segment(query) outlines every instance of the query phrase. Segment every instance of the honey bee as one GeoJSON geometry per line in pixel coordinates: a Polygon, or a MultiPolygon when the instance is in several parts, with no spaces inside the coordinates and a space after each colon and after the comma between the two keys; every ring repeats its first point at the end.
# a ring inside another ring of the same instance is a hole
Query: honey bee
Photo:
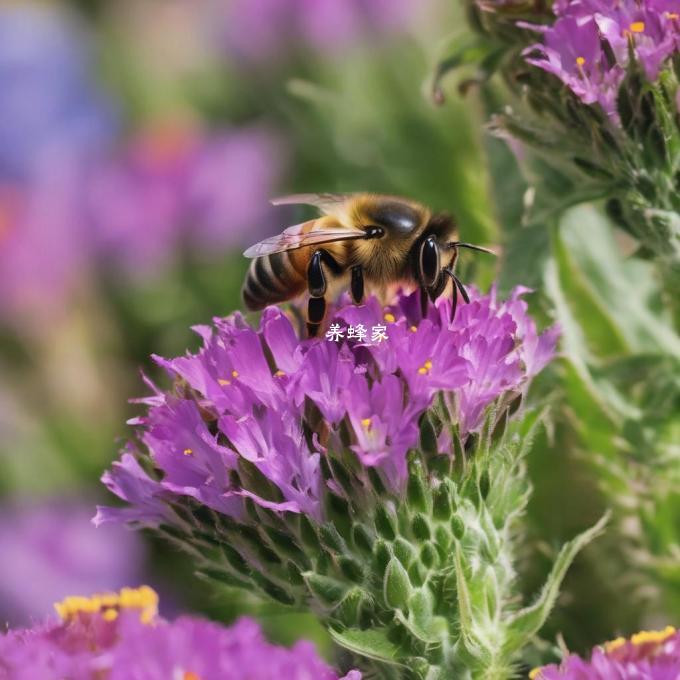
{"type": "Polygon", "coordinates": [[[322,216],[285,229],[281,234],[266,239],[247,249],[243,255],[254,259],[249,268],[242,289],[242,298],[248,310],[260,310],[270,304],[283,302],[308,292],[307,327],[310,336],[315,336],[325,317],[327,296],[330,284],[348,285],[355,304],[363,302],[366,285],[381,288],[396,283],[416,285],[421,290],[421,304],[425,313],[428,298],[433,301],[443,293],[450,279],[452,286],[452,320],[455,315],[459,294],[465,302],[469,302],[468,293],[454,272],[459,247],[494,254],[491,250],[457,240],[458,232],[454,220],[446,214],[434,214],[422,204],[401,197],[368,193],[332,194],[293,194],[273,200],[274,205],[304,204],[318,207],[322,216]]]}

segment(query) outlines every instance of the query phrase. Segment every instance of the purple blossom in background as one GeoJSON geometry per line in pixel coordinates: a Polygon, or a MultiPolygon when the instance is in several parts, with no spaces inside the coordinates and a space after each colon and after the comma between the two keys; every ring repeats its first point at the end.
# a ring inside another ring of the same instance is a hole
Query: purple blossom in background
{"type": "Polygon", "coordinates": [[[562,0],[554,5],[557,20],[550,26],[520,25],[538,30],[543,36],[542,42],[532,45],[523,52],[528,62],[558,77],[586,104],[599,103],[609,116],[618,121],[615,107],[617,93],[629,63],[631,45],[650,82],[655,80],[664,64],[680,48],[680,2],[676,0],[625,0],[615,3],[599,0],[562,0]]]}
{"type": "Polygon", "coordinates": [[[111,587],[118,588],[140,577],[144,559],[143,545],[139,537],[118,527],[107,527],[100,532],[91,525],[91,509],[89,504],[56,500],[39,504],[25,504],[4,505],[0,510],[0,554],[2,558],[2,569],[0,573],[0,624],[24,625],[41,620],[53,611],[53,603],[65,593],[85,589],[96,591],[111,587]]]}
{"type": "MultiPolygon", "coordinates": [[[[149,588],[124,589],[119,593],[102,593],[91,598],[69,597],[57,606],[63,621],[42,624],[32,629],[12,631],[0,637],[0,680],[53,680],[61,677],[79,680],[235,680],[246,677],[250,680],[272,680],[283,678],[294,680],[338,680],[339,675],[319,657],[310,641],[300,641],[289,649],[268,643],[255,621],[244,617],[228,628],[202,619],[184,616],[170,623],[156,616],[157,597],[149,588]]],[[[344,680],[361,680],[361,673],[352,670],[344,680]]]]}
{"type": "Polygon", "coordinates": [[[359,308],[345,301],[330,320],[369,326],[385,323],[389,339],[380,343],[318,340],[298,341],[289,319],[275,306],[264,311],[258,331],[250,328],[239,314],[215,321],[215,328],[197,327],[204,343],[200,352],[169,360],[155,358],[177,384],[169,393],[156,389],[147,400],[148,413],[132,421],[138,432],[137,456],[149,458],[157,474],[148,477],[129,450],[104,480],[112,491],[129,504],[121,508],[100,508],[95,522],[128,521],[154,526],[175,521],[166,505],[193,499],[237,520],[244,516],[244,496],[264,508],[306,514],[322,520],[321,498],[324,485],[319,463],[328,449],[339,451],[348,446],[365,466],[377,468],[392,491],[400,492],[407,476],[407,452],[418,445],[420,417],[441,392],[463,439],[482,426],[487,406],[503,395],[517,396],[553,356],[558,331],[554,328],[539,336],[522,297],[527,290],[518,288],[507,302],[498,301],[494,292],[488,295],[473,294],[471,304],[462,306],[453,324],[449,323],[450,301],[443,300],[428,309],[427,318],[421,320],[417,294],[399,296],[395,304],[384,309],[373,297],[359,308]],[[237,481],[246,460],[267,481],[254,489],[237,481]]]}
{"type": "Polygon", "coordinates": [[[0,313],[9,323],[48,323],[61,313],[78,290],[91,288],[91,278],[101,262],[116,269],[117,278],[150,279],[176,262],[187,243],[192,243],[192,255],[210,259],[249,242],[257,232],[263,237],[272,231],[267,201],[274,191],[285,161],[283,145],[273,132],[261,126],[207,133],[157,123],[153,133],[141,133],[128,142],[117,139],[117,126],[111,104],[95,86],[86,36],[69,14],[51,8],[16,4],[0,8],[0,313]]]}
{"type": "Polygon", "coordinates": [[[76,161],[43,163],[29,185],[0,184],[0,313],[6,318],[21,319],[22,323],[47,323],[61,312],[64,303],[87,279],[91,255],[90,244],[82,219],[82,169],[76,161]]]}
{"type": "Polygon", "coordinates": [[[80,28],[70,15],[50,6],[27,3],[11,3],[0,6],[0,179],[27,181],[48,157],[51,161],[82,154],[107,145],[111,140],[117,127],[112,105],[103,92],[95,85],[91,71],[92,56],[80,28]]]}
{"type": "Polygon", "coordinates": [[[361,41],[362,37],[395,32],[405,29],[414,16],[417,5],[413,0],[235,0],[225,3],[221,10],[223,26],[221,39],[227,51],[256,62],[279,57],[286,46],[308,46],[323,53],[336,53],[354,43],[361,41]]]}
{"type": "Polygon", "coordinates": [[[43,321],[60,312],[73,294],[91,278],[99,261],[136,280],[151,278],[175,262],[186,243],[190,242],[195,255],[213,259],[230,250],[245,245],[259,233],[262,237],[271,232],[271,212],[266,201],[273,194],[284,162],[282,145],[271,131],[264,128],[245,128],[209,135],[162,129],[154,135],[141,136],[121,149],[117,155],[101,154],[85,158],[65,157],[42,163],[28,184],[0,183],[0,310],[6,318],[38,316],[43,321]]]}
{"type": "Polygon", "coordinates": [[[85,165],[109,146],[115,134],[117,126],[112,104],[95,85],[92,72],[92,58],[84,33],[71,15],[52,7],[27,3],[11,3],[0,6],[0,314],[31,322],[46,323],[59,312],[65,299],[84,283],[90,258],[90,242],[82,221],[82,190],[85,165]]]}
{"type": "Polygon", "coordinates": [[[609,680],[614,678],[642,680],[673,680],[680,677],[680,632],[669,626],[661,631],[645,631],[635,634],[629,639],[619,638],[600,647],[595,648],[589,660],[585,660],[576,655],[568,655],[561,665],[550,665],[536,669],[529,675],[534,680],[609,680]]]}
{"type": "MultiPolygon", "coordinates": [[[[126,618],[120,631],[121,639],[116,647],[110,680],[164,680],[175,677],[178,669],[183,669],[185,680],[236,680],[246,677],[253,680],[274,680],[280,678],[295,680],[338,680],[339,676],[318,655],[312,643],[301,640],[289,649],[268,643],[256,621],[244,617],[228,628],[196,618],[182,617],[171,623],[152,627],[139,625],[136,619],[126,618]]],[[[351,670],[344,680],[361,680],[361,673],[351,670]]]]}
{"type": "Polygon", "coordinates": [[[232,248],[239,247],[252,238],[253,231],[265,234],[270,217],[266,200],[272,195],[283,165],[281,145],[273,133],[263,128],[243,128],[212,135],[204,135],[184,129],[161,129],[152,134],[141,135],[122,150],[118,156],[106,159],[92,169],[86,188],[87,220],[101,258],[109,264],[119,265],[131,273],[148,277],[172,262],[186,241],[197,251],[211,257],[232,248]]]}
{"type": "Polygon", "coordinates": [[[190,155],[193,141],[169,135],[165,138],[132,140],[115,155],[101,158],[91,171],[85,185],[85,215],[98,253],[107,264],[122,265],[128,272],[146,275],[159,269],[176,253],[181,225],[182,190],[191,165],[190,155]]]}
{"type": "Polygon", "coordinates": [[[202,253],[211,254],[216,248],[222,251],[232,248],[240,248],[261,236],[271,235],[272,214],[268,207],[268,200],[274,194],[286,161],[286,151],[282,140],[270,129],[252,126],[220,132],[205,139],[195,152],[192,171],[187,184],[187,237],[202,253]]]}

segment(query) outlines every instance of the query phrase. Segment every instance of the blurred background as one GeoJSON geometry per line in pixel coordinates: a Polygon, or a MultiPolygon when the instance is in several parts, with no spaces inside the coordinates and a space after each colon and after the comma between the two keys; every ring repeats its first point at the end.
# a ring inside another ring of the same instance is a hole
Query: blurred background
{"type": "MultiPolygon", "coordinates": [[[[427,88],[436,64],[452,37],[465,31],[461,7],[449,0],[142,0],[37,2],[0,2],[0,557],[0,622],[20,626],[45,617],[57,598],[145,582],[159,589],[165,614],[188,607],[227,621],[245,610],[261,615],[270,634],[286,643],[304,634],[328,645],[311,618],[260,606],[230,592],[216,592],[194,579],[186,558],[145,537],[109,527],[92,528],[95,503],[107,500],[98,479],[128,434],[125,421],[139,411],[128,399],[146,393],[140,371],[158,379],[149,355],[174,356],[199,345],[189,327],[240,308],[239,288],[247,266],[242,249],[307,215],[304,209],[271,208],[269,198],[291,192],[371,190],[405,195],[456,215],[466,241],[508,245],[499,275],[502,290],[520,282],[540,288],[550,231],[543,225],[518,233],[526,184],[508,147],[483,133],[489,97],[459,96],[450,82],[445,106],[435,106],[427,88]]],[[[603,443],[615,435],[593,418],[579,428],[564,422],[540,442],[541,454],[532,465],[538,488],[528,532],[526,591],[531,594],[545,572],[554,546],[600,516],[604,505],[577,454],[583,449],[583,427],[592,426],[603,443]]],[[[546,635],[562,631],[575,649],[582,649],[638,622],[639,616],[625,608],[600,553],[587,553],[574,568],[560,612],[546,635]]],[[[534,305],[544,325],[550,321],[569,267],[581,267],[592,278],[571,295],[597,285],[601,262],[589,263],[581,235],[600,240],[616,259],[602,216],[587,209],[565,227],[566,250],[547,292],[539,291],[534,305]]],[[[499,271],[481,258],[465,258],[464,279],[486,289],[499,271]]],[[[627,281],[630,272],[618,260],[602,264],[627,281]]],[[[565,399],[585,399],[572,378],[565,399]]],[[[538,388],[549,394],[558,374],[553,371],[538,388]]],[[[653,285],[648,271],[634,272],[642,286],[653,285]]],[[[599,310],[586,307],[600,333],[599,310]]]]}

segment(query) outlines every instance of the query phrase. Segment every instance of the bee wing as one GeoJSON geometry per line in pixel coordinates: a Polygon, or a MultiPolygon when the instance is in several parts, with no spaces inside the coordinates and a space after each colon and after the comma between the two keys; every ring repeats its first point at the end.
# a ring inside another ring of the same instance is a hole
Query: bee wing
{"type": "Polygon", "coordinates": [[[248,248],[244,253],[245,257],[253,258],[312,245],[327,243],[351,239],[366,238],[364,230],[338,227],[334,227],[312,230],[312,226],[318,220],[311,220],[285,229],[281,234],[268,238],[248,248]]]}
{"type": "Polygon", "coordinates": [[[270,201],[274,205],[288,205],[301,204],[315,206],[325,214],[331,214],[337,211],[348,199],[352,198],[356,194],[312,193],[307,194],[295,194],[279,197],[270,201]]]}

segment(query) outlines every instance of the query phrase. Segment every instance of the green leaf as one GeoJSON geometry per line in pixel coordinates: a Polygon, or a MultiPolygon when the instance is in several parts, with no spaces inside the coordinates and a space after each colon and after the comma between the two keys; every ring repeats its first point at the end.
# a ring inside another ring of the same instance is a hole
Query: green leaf
{"type": "Polygon", "coordinates": [[[396,535],[396,520],[391,508],[389,510],[381,504],[376,509],[374,519],[376,528],[381,536],[390,541],[395,539],[396,535]]]}
{"type": "MultiPolygon", "coordinates": [[[[552,259],[546,268],[545,287],[547,294],[551,297],[561,329],[561,346],[573,369],[574,387],[581,391],[584,402],[590,402],[589,406],[597,405],[596,411],[604,413],[614,423],[617,415],[603,398],[594,381],[588,366],[589,352],[586,345],[583,330],[571,312],[568,298],[560,283],[557,263],[552,259]]],[[[570,400],[574,405],[579,405],[579,414],[589,414],[580,406],[579,401],[570,400]]],[[[568,381],[565,386],[569,389],[570,385],[568,381]]]]}
{"type": "Polygon", "coordinates": [[[543,224],[524,227],[515,232],[504,247],[499,283],[501,293],[506,294],[515,286],[519,284],[534,288],[539,288],[543,277],[543,271],[550,253],[550,242],[549,229],[543,224]]]}
{"type": "Polygon", "coordinates": [[[680,358],[680,339],[667,319],[654,311],[653,298],[659,293],[653,265],[623,256],[615,239],[613,225],[601,213],[591,206],[580,206],[569,211],[561,221],[559,238],[556,243],[561,283],[573,315],[580,320],[590,349],[596,356],[604,356],[629,349],[636,351],[657,351],[680,358]]]}
{"type": "MultiPolygon", "coordinates": [[[[581,357],[589,360],[597,356],[609,357],[624,354],[628,351],[627,343],[620,329],[611,317],[609,309],[603,304],[601,292],[594,289],[589,283],[580,269],[574,264],[572,251],[564,244],[564,236],[561,232],[554,238],[554,250],[557,267],[558,282],[568,309],[568,313],[580,330],[581,340],[579,350],[581,357]]],[[[593,229],[597,229],[596,220],[592,219],[591,208],[587,208],[584,215],[582,207],[568,215],[562,222],[561,226],[567,229],[571,221],[580,218],[593,229]]]]}
{"type": "MultiPolygon", "coordinates": [[[[422,464],[418,461],[411,461],[409,468],[409,474],[407,484],[407,497],[410,507],[421,512],[428,512],[428,505],[429,493],[426,484],[422,464]]],[[[436,450],[436,448],[430,450],[436,450]]]]}
{"type": "Polygon", "coordinates": [[[355,626],[359,625],[362,617],[362,610],[371,603],[371,598],[369,594],[361,588],[357,587],[353,587],[348,591],[343,599],[333,613],[333,616],[349,626],[355,626]]]}
{"type": "Polygon", "coordinates": [[[392,545],[392,549],[395,556],[401,563],[407,570],[411,564],[417,559],[418,553],[415,547],[408,541],[401,537],[397,537],[397,538],[392,545]]]}
{"type": "Polygon", "coordinates": [[[375,628],[368,630],[362,630],[354,628],[347,629],[342,631],[331,627],[329,632],[335,642],[342,647],[362,656],[393,665],[403,665],[398,660],[402,655],[402,650],[388,639],[386,630],[381,628],[375,628]]]}
{"type": "Polygon", "coordinates": [[[303,577],[311,593],[324,604],[334,606],[338,604],[343,598],[347,591],[347,586],[341,582],[329,577],[320,575],[313,572],[304,572],[303,577]]]}
{"type": "Polygon", "coordinates": [[[506,655],[510,656],[528,642],[544,624],[558,597],[560,586],[569,567],[580,550],[584,547],[602,532],[609,518],[608,512],[592,527],[579,535],[563,546],[558,555],[551,571],[536,602],[512,615],[508,621],[507,638],[503,646],[503,651],[506,655]]]}
{"type": "Polygon", "coordinates": [[[410,632],[419,640],[429,645],[441,644],[448,634],[448,628],[445,620],[441,617],[433,615],[433,603],[432,594],[426,589],[418,589],[412,596],[409,602],[409,615],[407,619],[401,612],[397,612],[397,617],[410,632]]]}
{"type": "Polygon", "coordinates": [[[401,563],[397,558],[393,557],[387,567],[383,585],[384,598],[389,607],[406,610],[411,594],[411,586],[409,576],[401,563]]]}
{"type": "Polygon", "coordinates": [[[459,620],[462,634],[467,639],[472,639],[473,635],[473,616],[470,592],[466,579],[462,556],[462,550],[459,543],[455,543],[454,554],[459,620]]]}

